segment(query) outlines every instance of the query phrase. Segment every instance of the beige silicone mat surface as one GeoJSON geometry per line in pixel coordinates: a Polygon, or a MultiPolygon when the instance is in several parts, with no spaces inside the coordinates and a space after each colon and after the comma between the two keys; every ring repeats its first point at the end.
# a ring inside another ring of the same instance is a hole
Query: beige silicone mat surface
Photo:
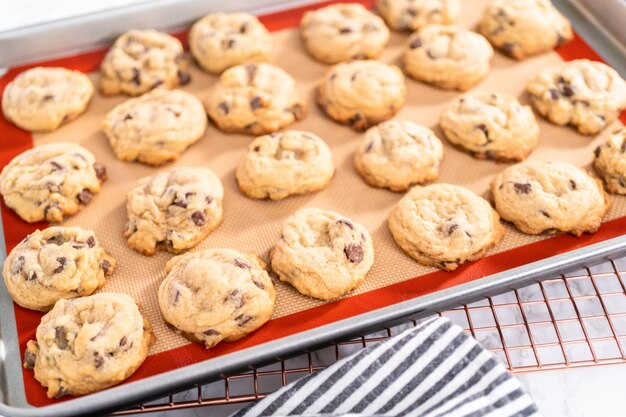
{"type": "MultiPolygon", "coordinates": [[[[147,258],[128,248],[123,235],[126,220],[125,195],[139,178],[183,166],[202,166],[212,168],[221,179],[225,187],[224,218],[222,225],[196,248],[227,247],[267,257],[267,252],[280,235],[280,223],[299,208],[318,207],[336,211],[366,226],[374,238],[375,264],[363,284],[354,293],[366,292],[434,271],[434,269],[420,266],[402,253],[395,245],[386,226],[387,213],[403,194],[368,187],[355,172],[352,161],[354,151],[364,135],[327,119],[314,104],[314,89],[327,67],[311,59],[302,47],[296,29],[274,32],[274,50],[270,62],[283,68],[296,79],[299,91],[308,101],[309,111],[305,119],[295,124],[291,128],[314,132],[327,141],[332,150],[337,172],[327,188],[314,194],[289,198],[278,202],[249,200],[239,192],[235,179],[235,168],[252,138],[248,136],[222,133],[211,125],[202,139],[187,150],[178,162],[157,168],[117,160],[100,128],[104,115],[126,97],[105,98],[96,94],[88,110],[83,116],[52,133],[34,135],[35,145],[58,141],[76,142],[91,150],[107,168],[109,179],[88,207],[63,224],[93,229],[101,243],[118,261],[117,268],[102,290],[128,293],[141,303],[143,311],[154,325],[157,340],[150,353],[157,353],[186,344],[186,340],[166,327],[160,316],[156,296],[158,287],[164,276],[164,265],[171,255],[164,252],[147,258]]],[[[540,119],[541,139],[539,148],[531,155],[531,159],[564,160],[588,168],[593,156],[593,150],[619,122],[594,138],[578,135],[573,129],[554,126],[540,119]]],[[[526,81],[543,68],[558,64],[563,60],[555,53],[551,53],[517,63],[496,53],[489,76],[474,89],[508,93],[528,102],[523,92],[526,81]]],[[[479,161],[455,149],[445,142],[445,156],[438,182],[460,184],[482,195],[487,191],[490,178],[509,165],[487,161],[479,161]]],[[[443,138],[437,124],[441,109],[459,93],[442,91],[408,79],[408,103],[397,116],[428,126],[443,138]]],[[[316,306],[322,303],[300,295],[286,284],[277,283],[277,302],[274,317],[280,317],[316,306]]],[[[217,79],[193,67],[191,83],[183,88],[203,99],[217,79]]],[[[507,232],[502,242],[491,253],[503,251],[541,239],[520,234],[507,224],[507,232]]],[[[393,34],[389,46],[380,60],[397,65],[406,35],[393,34]]],[[[477,0],[464,10],[460,25],[473,29],[487,1],[477,0]]],[[[614,205],[605,220],[626,216],[626,197],[612,197],[614,205]]],[[[100,77],[95,72],[91,77],[96,85],[100,77]]]]}

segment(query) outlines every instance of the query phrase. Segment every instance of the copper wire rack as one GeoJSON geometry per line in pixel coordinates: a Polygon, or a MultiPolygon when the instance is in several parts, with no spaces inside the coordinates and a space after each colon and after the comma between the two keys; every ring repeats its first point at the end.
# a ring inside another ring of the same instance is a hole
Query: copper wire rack
{"type": "MultiPolygon", "coordinates": [[[[561,275],[548,277],[531,285],[438,313],[461,326],[485,347],[499,357],[512,374],[575,367],[593,366],[626,362],[626,257],[561,275]]],[[[337,343],[262,367],[251,366],[250,371],[221,379],[210,384],[198,385],[189,390],[114,413],[118,415],[163,411],[187,408],[246,403],[257,400],[302,377],[323,369],[339,360],[373,344],[379,343],[408,328],[417,325],[420,320],[408,319],[405,323],[370,334],[337,343]]]]}

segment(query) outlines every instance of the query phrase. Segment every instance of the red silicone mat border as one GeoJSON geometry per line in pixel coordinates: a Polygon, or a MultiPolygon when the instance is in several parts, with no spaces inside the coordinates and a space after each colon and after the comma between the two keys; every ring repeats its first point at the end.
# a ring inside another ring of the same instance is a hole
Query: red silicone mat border
{"type": "MultiPolygon", "coordinates": [[[[459,285],[499,272],[606,240],[621,235],[626,226],[626,216],[603,224],[598,233],[577,238],[569,235],[561,235],[484,258],[479,261],[461,266],[454,272],[438,271],[365,293],[269,321],[262,329],[235,343],[222,343],[209,351],[198,344],[191,344],[149,356],[145,363],[128,381],[133,381],[250,347],[394,304],[430,293],[459,285]]],[[[37,66],[60,66],[85,72],[96,71],[106,52],[106,48],[78,55],[10,69],[0,80],[0,94],[9,82],[24,70],[37,66]]],[[[31,134],[16,127],[1,117],[0,122],[0,166],[5,166],[14,156],[34,146],[31,134]]],[[[39,228],[47,227],[46,223],[26,224],[0,200],[0,206],[6,246],[8,252],[28,234],[39,228]]],[[[262,16],[261,21],[272,31],[296,27],[304,12],[338,2],[334,0],[262,16]]],[[[14,305],[20,349],[23,353],[27,341],[33,338],[42,314],[14,305]]],[[[558,49],[557,53],[566,61],[583,58],[603,61],[577,34],[573,41],[558,49]]],[[[65,400],[51,400],[46,397],[45,390],[34,378],[32,370],[24,370],[23,377],[27,400],[31,405],[42,406],[65,400]]],[[[374,0],[356,1],[368,7],[373,7],[374,0]]],[[[186,33],[174,34],[186,45],[186,33]]],[[[620,120],[626,124],[626,111],[620,115],[620,120]]]]}

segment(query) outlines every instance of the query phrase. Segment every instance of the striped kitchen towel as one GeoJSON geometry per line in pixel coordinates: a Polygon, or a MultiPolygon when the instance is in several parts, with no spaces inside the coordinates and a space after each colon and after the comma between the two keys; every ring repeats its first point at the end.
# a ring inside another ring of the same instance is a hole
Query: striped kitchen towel
{"type": "Polygon", "coordinates": [[[403,416],[426,417],[477,417],[481,416],[498,417],[527,416],[540,417],[539,413],[531,398],[523,391],[518,380],[511,376],[500,362],[460,328],[445,318],[434,318],[383,342],[369,347],[336,363],[324,370],[299,380],[234,414],[233,417],[286,416],[403,416]]]}

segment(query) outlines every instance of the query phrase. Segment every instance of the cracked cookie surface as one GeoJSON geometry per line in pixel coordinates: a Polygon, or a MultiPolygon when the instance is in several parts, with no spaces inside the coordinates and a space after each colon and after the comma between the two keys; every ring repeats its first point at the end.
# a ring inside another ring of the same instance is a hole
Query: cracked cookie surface
{"type": "Polygon", "coordinates": [[[159,287],[158,296],[159,307],[166,322],[191,341],[204,344],[208,349],[223,341],[235,341],[258,329],[270,319],[274,308],[275,296],[274,286],[263,261],[254,254],[244,254],[231,249],[212,248],[207,250],[186,254],[172,258],[166,265],[167,275],[159,287]]]}
{"type": "Polygon", "coordinates": [[[89,295],[104,285],[106,276],[112,273],[116,262],[99,244],[93,232],[76,227],[50,227],[43,230],[37,230],[28,236],[10,252],[4,263],[3,276],[8,292],[16,303],[25,308],[41,311],[49,311],[59,299],[68,299],[89,295]]]}
{"type": "Polygon", "coordinates": [[[516,59],[522,59],[529,56],[543,53],[565,44],[573,39],[573,33],[569,22],[552,4],[549,0],[494,0],[489,5],[478,26],[480,32],[489,39],[491,43],[505,54],[516,59]]]}
{"type": "Polygon", "coordinates": [[[12,159],[10,163],[4,167],[0,176],[0,191],[7,205],[11,208],[24,220],[30,223],[41,221],[60,222],[65,217],[76,214],[82,206],[90,203],[96,193],[100,191],[101,184],[106,178],[106,168],[95,161],[93,154],[80,145],[60,142],[42,145],[26,151],[12,159]]]}
{"type": "Polygon", "coordinates": [[[126,161],[137,161],[155,166],[177,160],[184,151],[203,136],[207,126],[207,117],[202,103],[193,95],[180,90],[156,89],[139,97],[130,99],[122,103],[109,112],[103,122],[103,129],[118,159],[126,161]]]}
{"type": "Polygon", "coordinates": [[[493,49],[487,40],[480,34],[453,26],[439,25],[428,25],[415,33],[407,40],[403,57],[404,69],[409,76],[415,79],[443,89],[455,89],[463,91],[468,89],[486,77],[490,69],[490,63],[493,56],[493,49]]]}
{"type": "Polygon", "coordinates": [[[389,40],[389,31],[383,20],[359,4],[349,4],[341,3],[306,12],[300,24],[300,33],[304,44],[308,52],[317,59],[325,63],[332,64],[355,59],[363,59],[376,58],[381,54],[389,40]]]}
{"type": "Polygon", "coordinates": [[[253,62],[262,62],[267,61],[272,48],[272,40],[269,32],[256,17],[247,13],[236,12],[234,13],[212,13],[202,18],[193,25],[189,33],[189,44],[191,52],[198,63],[204,70],[213,73],[219,73],[226,69],[236,65],[253,62]]]}
{"type": "Polygon", "coordinates": [[[224,192],[221,181],[210,169],[198,168],[177,168],[172,171],[141,179],[135,188],[128,193],[126,206],[128,217],[125,233],[128,245],[144,255],[153,255],[159,247],[173,253],[178,253],[193,247],[201,241],[221,223],[223,212],[222,203],[224,192]]]}
{"type": "Polygon", "coordinates": [[[83,395],[99,391],[117,384],[131,376],[141,365],[147,356],[152,337],[151,325],[141,315],[134,300],[127,295],[116,293],[100,293],[89,296],[68,300],[59,300],[51,311],[44,316],[36,331],[36,340],[28,341],[26,350],[24,367],[34,369],[35,377],[47,390],[48,398],[58,398],[68,395],[83,395]]]}
{"type": "Polygon", "coordinates": [[[324,188],[332,178],[335,171],[331,152],[327,144],[315,134],[300,131],[288,130],[256,138],[248,147],[248,151],[239,163],[236,172],[236,177],[240,190],[249,198],[279,200],[294,194],[303,194],[313,192],[324,188]]]}
{"type": "Polygon", "coordinates": [[[442,113],[440,119],[440,126],[449,141],[465,150],[478,159],[490,159],[502,161],[520,161],[527,157],[537,146],[539,141],[539,127],[530,106],[522,106],[516,98],[507,94],[478,91],[457,97],[442,113]]]}
{"type": "Polygon", "coordinates": [[[281,238],[270,252],[272,270],[277,273],[281,281],[288,282],[302,294],[324,300],[328,300],[340,297],[360,285],[374,262],[374,249],[371,236],[365,227],[337,213],[316,208],[308,208],[300,210],[285,220],[282,226],[281,238]]]}
{"type": "Polygon", "coordinates": [[[131,30],[118,38],[108,52],[101,65],[101,71],[100,90],[103,95],[125,94],[131,96],[138,96],[158,87],[168,88],[168,89],[187,84],[190,80],[190,75],[188,71],[188,61],[184,54],[182,45],[179,40],[168,34],[154,30],[131,30]]]}
{"type": "Polygon", "coordinates": [[[533,234],[566,232],[578,236],[584,233],[595,233],[600,226],[603,218],[610,206],[610,201],[600,182],[585,171],[565,162],[529,161],[509,167],[496,176],[491,183],[492,196],[496,209],[504,220],[512,222],[522,233],[533,234]]]}
{"type": "Polygon", "coordinates": [[[457,20],[461,11],[461,4],[460,0],[376,0],[376,8],[378,12],[392,29],[399,31],[413,31],[421,28],[429,24],[450,24],[457,20]]]}
{"type": "Polygon", "coordinates": [[[21,128],[27,130],[35,132],[46,132],[55,130],[62,124],[76,118],[85,111],[93,95],[94,89],[93,85],[87,76],[78,71],[73,71],[63,68],[50,68],[38,67],[23,72],[7,85],[2,96],[2,110],[5,117],[21,128]]]}
{"type": "Polygon", "coordinates": [[[411,189],[392,210],[388,220],[389,228],[395,241],[404,252],[421,264],[451,271],[456,269],[460,264],[477,260],[482,257],[501,240],[505,229],[500,223],[500,217],[487,201],[464,187],[447,184],[434,184],[425,187],[417,186],[411,189]]]}
{"type": "Polygon", "coordinates": [[[257,135],[271,133],[283,128],[304,117],[306,109],[306,105],[297,92],[294,79],[282,69],[267,63],[255,63],[231,67],[222,73],[218,82],[213,86],[205,102],[205,107],[209,116],[220,130],[227,132],[236,132],[257,135]]]}
{"type": "Polygon", "coordinates": [[[593,167],[603,180],[606,188],[610,193],[626,195],[626,126],[612,133],[605,143],[599,146],[595,150],[595,157],[593,163],[593,167]]]}
{"type": "Polygon", "coordinates": [[[327,71],[318,87],[317,102],[322,109],[329,117],[338,122],[349,125],[357,130],[364,130],[390,118],[406,103],[406,88],[402,72],[396,67],[372,60],[358,60],[338,64],[332,67],[327,71]]]}
{"type": "Polygon", "coordinates": [[[602,63],[588,60],[574,60],[542,71],[528,83],[527,90],[534,108],[551,122],[560,126],[571,125],[577,128],[580,133],[588,135],[597,134],[616,119],[622,109],[626,109],[626,83],[614,69],[602,63]]]}
{"type": "Polygon", "coordinates": [[[405,191],[413,185],[435,180],[439,174],[440,164],[443,158],[443,146],[441,142],[431,130],[410,121],[390,120],[371,128],[366,132],[363,140],[355,153],[354,162],[356,170],[367,183],[375,187],[388,188],[394,191],[405,191]]]}

